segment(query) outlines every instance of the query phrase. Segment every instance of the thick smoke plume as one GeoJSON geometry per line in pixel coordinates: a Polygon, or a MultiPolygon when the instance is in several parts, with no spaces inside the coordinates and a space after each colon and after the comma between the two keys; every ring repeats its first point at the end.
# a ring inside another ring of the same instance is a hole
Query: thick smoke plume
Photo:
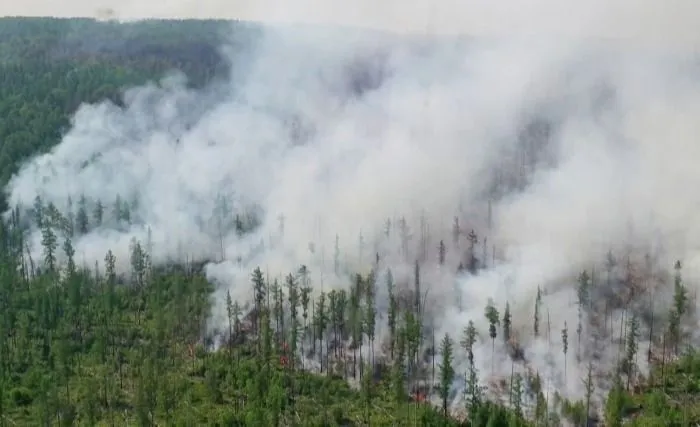
{"type": "MultiPolygon", "coordinates": [[[[304,27],[269,27],[233,55],[230,83],[201,91],[187,89],[181,75],[125,92],[123,108],[109,103],[82,106],[59,147],[26,163],[8,186],[9,202],[31,208],[37,196],[65,211],[83,195],[91,211],[99,198],[106,206],[105,224],[75,240],[76,259],[90,266],[111,248],[126,271],[131,240],[146,241],[154,263],[181,260],[207,261],[206,273],[218,285],[212,327],[222,318],[225,293],[241,301],[251,299],[250,272],[257,265],[274,278],[307,266],[316,290],[349,286],[346,273],[370,271],[379,254],[379,278],[390,267],[399,283],[410,282],[416,260],[421,263],[429,320],[438,335],[459,331],[472,319],[483,337],[475,355],[481,373],[510,374],[511,366],[503,344],[497,344],[494,359],[483,309],[491,298],[501,310],[508,300],[513,312],[513,323],[530,368],[538,370],[564,395],[582,396],[586,364],[595,357],[597,367],[613,367],[618,353],[607,332],[618,331],[624,309],[667,314],[672,290],[668,276],[675,260],[683,260],[683,275],[693,297],[700,260],[698,143],[700,104],[700,84],[688,41],[679,49],[627,35],[640,43],[600,43],[577,37],[553,39],[535,31],[547,8],[527,10],[533,37],[435,37],[304,27]],[[594,294],[594,307],[587,311],[580,363],[576,363],[577,277],[585,269],[603,284],[594,294]],[[643,292],[625,306],[612,302],[627,264],[645,268],[643,292]],[[479,239],[473,252],[483,268],[476,274],[454,274],[470,244],[465,236],[473,229],[479,239]],[[539,340],[532,336],[532,315],[537,288],[545,290],[539,340]],[[117,195],[131,206],[131,224],[115,221],[109,213],[117,195]],[[571,339],[566,376],[559,335],[566,321],[571,339]],[[447,245],[446,265],[437,265],[439,241],[447,245]],[[607,253],[617,256],[617,266],[605,271],[607,253]],[[593,327],[595,318],[605,310],[605,326],[593,327]],[[462,232],[453,243],[455,217],[462,232]],[[255,229],[242,235],[240,227],[255,229]]],[[[580,18],[559,22],[561,28],[597,28],[608,10],[594,3],[580,18]]],[[[657,27],[656,40],[675,40],[674,29],[657,27]]],[[[32,248],[40,258],[40,234],[35,231],[32,248]]],[[[497,14],[506,21],[521,9],[497,14]]],[[[439,16],[425,25],[427,29],[440,26],[439,16]]],[[[459,359],[458,372],[463,372],[467,362],[459,359]]]]}

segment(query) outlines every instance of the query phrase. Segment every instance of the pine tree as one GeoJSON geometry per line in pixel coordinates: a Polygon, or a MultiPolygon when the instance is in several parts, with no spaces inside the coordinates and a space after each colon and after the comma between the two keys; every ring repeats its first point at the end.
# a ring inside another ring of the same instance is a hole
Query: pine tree
{"type": "Polygon", "coordinates": [[[226,306],[228,327],[228,339],[229,355],[232,359],[233,353],[233,302],[231,296],[230,291],[227,290],[225,302],[226,306]]]}
{"type": "Polygon", "coordinates": [[[41,235],[42,233],[42,245],[44,249],[44,263],[49,273],[54,273],[56,269],[56,252],[58,244],[57,239],[52,227],[51,221],[46,218],[42,221],[41,235]]]}
{"type": "Polygon", "coordinates": [[[290,347],[289,364],[293,372],[295,368],[295,364],[297,349],[299,325],[298,315],[299,301],[299,293],[298,284],[295,277],[291,274],[287,274],[286,281],[287,293],[290,311],[290,347]]]}
{"type": "Polygon", "coordinates": [[[374,346],[376,317],[375,296],[376,291],[375,288],[375,281],[374,274],[372,271],[366,279],[366,285],[367,289],[365,297],[365,316],[364,321],[365,333],[369,341],[372,361],[372,366],[374,361],[374,346]]]}
{"type": "Polygon", "coordinates": [[[533,327],[534,331],[534,335],[536,338],[539,337],[540,331],[539,326],[540,328],[540,308],[542,300],[541,288],[538,285],[536,298],[535,302],[534,317],[534,325],[533,327]]]}
{"type": "Polygon", "coordinates": [[[69,278],[74,276],[76,272],[76,267],[74,257],[75,251],[72,245],[70,238],[66,238],[64,242],[63,249],[67,259],[66,264],[66,273],[69,278]]]}
{"type": "Polygon", "coordinates": [[[482,388],[479,384],[478,376],[478,372],[474,364],[470,364],[467,374],[465,392],[465,398],[466,408],[473,425],[476,425],[475,420],[483,400],[482,392],[482,388]]]}
{"type": "Polygon", "coordinates": [[[669,317],[669,333],[675,353],[679,355],[679,347],[681,340],[681,323],[684,315],[687,309],[687,290],[682,282],[681,269],[681,265],[680,261],[677,261],[674,267],[676,271],[674,283],[674,304],[669,317]]]}
{"type": "Polygon", "coordinates": [[[459,218],[455,216],[454,218],[452,230],[453,246],[456,248],[460,247],[459,246],[459,238],[461,234],[461,230],[459,222],[459,218]]]}
{"type": "Polygon", "coordinates": [[[467,354],[471,366],[474,362],[473,347],[476,342],[477,332],[473,321],[471,319],[468,323],[467,327],[464,328],[463,333],[463,337],[460,343],[465,350],[467,354]]]}
{"type": "Polygon", "coordinates": [[[478,260],[476,256],[476,246],[478,243],[478,237],[474,230],[471,230],[467,237],[469,242],[468,259],[467,267],[468,271],[472,274],[476,274],[478,267],[478,260]]]}
{"type": "Polygon", "coordinates": [[[446,246],[443,240],[440,240],[438,248],[438,261],[440,266],[444,265],[446,256],[446,246]]]}
{"type": "MultiPolygon", "coordinates": [[[[495,340],[497,336],[497,326],[499,326],[500,322],[498,310],[495,307],[493,301],[489,299],[485,312],[485,316],[489,323],[489,335],[492,340],[492,356],[495,351],[495,340]]],[[[493,368],[493,357],[492,359],[492,370],[493,368]]]]}
{"type": "Polygon", "coordinates": [[[355,283],[351,291],[350,296],[349,319],[351,331],[351,347],[353,350],[353,378],[357,378],[357,350],[361,348],[362,342],[362,330],[363,318],[360,307],[360,301],[362,285],[362,278],[358,273],[355,278],[355,283]]]}
{"type": "Polygon", "coordinates": [[[448,404],[449,392],[455,377],[455,371],[453,365],[453,342],[447,333],[445,335],[441,343],[441,349],[442,361],[439,368],[440,370],[439,394],[442,400],[443,413],[446,418],[448,415],[448,404]]]}
{"type": "Polygon", "coordinates": [[[101,200],[98,199],[94,208],[93,215],[94,222],[96,227],[100,227],[102,225],[104,213],[104,207],[101,201],[101,200]]]}
{"type": "MultiPolygon", "coordinates": [[[[253,285],[255,310],[254,315],[254,326],[255,334],[259,336],[261,329],[261,324],[262,320],[260,314],[264,306],[263,304],[266,299],[266,284],[262,272],[259,267],[256,267],[252,274],[252,281],[253,285]]],[[[258,345],[258,349],[260,352],[260,348],[258,345]]]]}
{"type": "Polygon", "coordinates": [[[89,226],[89,222],[87,210],[87,202],[85,196],[82,194],[78,202],[78,210],[76,216],[76,226],[78,233],[83,234],[87,234],[89,226]]]}
{"type": "Polygon", "coordinates": [[[315,317],[316,335],[319,341],[320,363],[320,371],[323,372],[323,342],[325,335],[329,318],[326,305],[326,293],[322,291],[316,304],[315,317]]]}
{"type": "Polygon", "coordinates": [[[284,310],[284,296],[282,288],[279,283],[278,279],[274,279],[270,287],[269,292],[272,298],[272,308],[275,321],[275,330],[278,335],[277,344],[279,348],[282,344],[281,341],[285,335],[286,331],[285,327],[284,310]]]}
{"type": "Polygon", "coordinates": [[[591,401],[594,391],[594,385],[592,371],[592,362],[589,362],[587,372],[587,376],[584,382],[584,386],[586,391],[586,405],[585,414],[586,418],[585,425],[587,426],[589,425],[589,421],[591,409],[591,401]]]}
{"type": "Polygon", "coordinates": [[[577,339],[577,357],[580,357],[580,351],[581,337],[583,329],[583,308],[588,306],[589,296],[590,277],[585,269],[580,275],[578,281],[578,289],[577,293],[578,301],[578,310],[577,339]]]}
{"type": "Polygon", "coordinates": [[[33,215],[35,224],[37,228],[43,228],[44,224],[45,208],[43,201],[40,196],[37,195],[34,200],[33,207],[33,215]]]}
{"type": "Polygon", "coordinates": [[[397,317],[398,305],[396,297],[394,293],[394,284],[391,269],[388,269],[386,277],[386,282],[389,301],[388,317],[387,321],[390,335],[390,357],[393,362],[397,338],[397,317]]]}
{"type": "Polygon", "coordinates": [[[310,296],[312,289],[308,277],[308,271],[306,266],[302,266],[300,270],[301,280],[301,302],[302,306],[303,328],[302,349],[302,353],[304,350],[303,345],[303,341],[306,341],[309,333],[309,329],[308,320],[309,312],[310,296]]]}
{"type": "Polygon", "coordinates": [[[517,419],[522,419],[523,415],[522,407],[523,401],[523,393],[524,393],[522,376],[519,372],[514,375],[512,397],[514,413],[517,419]]]}
{"type": "Polygon", "coordinates": [[[564,379],[566,382],[567,368],[567,363],[568,341],[568,327],[567,322],[565,322],[564,329],[563,328],[561,332],[562,342],[562,348],[564,356],[564,379]]]}
{"type": "Polygon", "coordinates": [[[629,391],[630,381],[634,374],[635,357],[636,357],[638,349],[639,327],[639,322],[635,313],[633,313],[628,322],[626,357],[623,363],[623,370],[627,376],[627,388],[629,391]]]}
{"type": "Polygon", "coordinates": [[[405,332],[402,328],[397,334],[396,353],[396,357],[392,366],[391,380],[392,384],[393,398],[396,403],[402,403],[405,399],[405,369],[406,347],[406,336],[405,332]]]}
{"type": "Polygon", "coordinates": [[[503,336],[504,342],[508,345],[511,340],[511,324],[512,320],[511,316],[509,303],[507,301],[502,320],[503,332],[503,336]]]}

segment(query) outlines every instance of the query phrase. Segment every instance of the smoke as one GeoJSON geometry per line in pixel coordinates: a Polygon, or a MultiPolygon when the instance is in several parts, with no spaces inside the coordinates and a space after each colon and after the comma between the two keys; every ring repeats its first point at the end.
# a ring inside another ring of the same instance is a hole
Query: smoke
{"type": "MultiPolygon", "coordinates": [[[[683,29],[690,7],[663,8],[644,2],[571,3],[572,10],[542,2],[484,6],[463,15],[485,27],[513,27],[516,38],[496,29],[483,38],[402,36],[388,33],[289,25],[268,28],[231,56],[232,74],[228,86],[193,91],[178,75],[124,93],[124,108],[107,102],[81,106],[60,145],[24,165],[7,187],[10,203],[31,207],[37,195],[65,212],[84,195],[91,212],[99,198],[106,206],[105,224],[75,239],[76,258],[90,266],[111,249],[126,272],[132,239],[147,242],[154,263],[185,259],[206,261],[207,276],[218,285],[211,326],[223,320],[225,293],[242,302],[251,298],[250,271],[257,266],[274,278],[308,265],[315,290],[347,287],[346,272],[368,272],[379,253],[380,288],[389,267],[401,285],[412,281],[414,260],[420,259],[429,319],[438,337],[459,331],[473,319],[481,336],[475,356],[481,374],[510,375],[512,364],[499,334],[493,349],[483,308],[492,299],[500,311],[509,301],[514,329],[530,369],[540,371],[548,385],[566,396],[581,397],[587,363],[593,360],[601,371],[618,363],[618,343],[608,345],[608,331],[619,331],[626,311],[667,313],[669,300],[668,271],[676,259],[684,260],[683,276],[694,295],[700,259],[699,197],[700,174],[697,170],[700,94],[692,53],[697,34],[683,29]],[[653,261],[647,271],[665,280],[649,280],[642,295],[626,306],[612,302],[628,257],[639,262],[646,254],[653,261]],[[475,274],[454,274],[469,245],[464,235],[452,243],[453,218],[458,216],[462,232],[477,232],[476,258],[488,268],[475,274]],[[593,307],[583,313],[582,343],[578,344],[577,276],[584,269],[597,276],[593,307]],[[539,338],[532,337],[532,319],[537,288],[544,289],[539,338]],[[110,214],[116,195],[131,205],[131,221],[121,221],[110,214]],[[619,256],[607,282],[604,262],[609,251],[619,256]],[[648,24],[649,34],[637,31],[623,11],[648,24]],[[603,44],[580,37],[592,34],[626,41],[603,44]],[[436,263],[440,240],[448,246],[445,266],[436,263]],[[566,321],[570,352],[562,354],[561,333],[566,321]],[[235,217],[240,225],[256,227],[245,235],[236,230],[235,217]]],[[[400,22],[424,20],[425,32],[437,32],[442,27],[460,28],[447,0],[431,15],[429,7],[381,5],[346,14],[379,28],[370,20],[388,15],[400,22]]],[[[297,8],[277,9],[268,20],[293,21],[297,8]]],[[[319,6],[319,21],[328,22],[325,15],[347,15],[319,6]]],[[[40,258],[40,233],[34,230],[32,251],[40,258]]],[[[386,295],[378,295],[380,314],[386,310],[386,295]]],[[[457,372],[465,372],[467,362],[460,357],[457,372]]]]}

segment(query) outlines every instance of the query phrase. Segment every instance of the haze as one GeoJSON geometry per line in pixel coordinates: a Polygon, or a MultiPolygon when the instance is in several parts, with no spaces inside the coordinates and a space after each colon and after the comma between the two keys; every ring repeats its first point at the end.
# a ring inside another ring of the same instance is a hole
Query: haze
{"type": "Polygon", "coordinates": [[[14,0],[0,3],[0,16],[108,17],[123,20],[147,18],[226,18],[273,22],[327,23],[376,28],[404,32],[455,33],[517,36],[532,35],[559,37],[563,36],[625,40],[644,45],[681,47],[695,49],[700,42],[700,28],[695,17],[700,16],[700,2],[692,0],[669,0],[662,2],[647,0],[593,0],[582,2],[567,0],[418,0],[411,2],[392,0],[355,0],[351,2],[336,0],[170,0],[155,2],[145,2],[141,0],[68,0],[57,2],[50,0],[14,0]]]}

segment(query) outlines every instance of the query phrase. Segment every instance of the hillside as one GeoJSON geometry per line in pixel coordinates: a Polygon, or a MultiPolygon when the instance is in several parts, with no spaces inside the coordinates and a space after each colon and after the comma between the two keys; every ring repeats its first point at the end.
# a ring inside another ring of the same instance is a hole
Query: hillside
{"type": "MultiPolygon", "coordinates": [[[[0,353],[3,359],[0,380],[0,425],[317,425],[391,425],[417,422],[444,425],[439,411],[424,404],[410,404],[407,397],[388,388],[388,379],[366,382],[359,392],[350,388],[344,378],[326,372],[306,375],[301,368],[280,364],[282,338],[259,339],[241,331],[231,334],[236,344],[217,351],[204,351],[202,332],[209,316],[212,287],[200,273],[185,266],[166,270],[142,265],[143,278],[117,278],[113,270],[84,266],[69,257],[66,271],[48,266],[54,251],[70,253],[70,233],[47,234],[47,260],[28,260],[23,252],[22,231],[10,222],[3,227],[0,353]]],[[[167,72],[178,69],[201,87],[228,69],[217,52],[226,22],[151,22],[121,25],[82,20],[2,18],[0,22],[1,57],[0,126],[2,183],[6,182],[24,160],[57,144],[79,104],[109,98],[118,103],[123,89],[162,77],[167,72]]],[[[80,233],[80,212],[72,225],[80,233]]],[[[40,224],[66,221],[47,217],[40,224]]],[[[89,224],[96,220],[90,211],[89,224]]]]}
{"type": "Polygon", "coordinates": [[[479,100],[492,98],[462,84],[462,41],[446,47],[412,39],[399,46],[341,35],[302,51],[288,32],[266,41],[248,70],[249,46],[265,30],[253,24],[216,21],[148,21],[126,24],[80,20],[1,18],[0,27],[0,184],[7,186],[0,242],[0,426],[35,425],[406,426],[410,425],[497,426],[619,425],[684,427],[700,423],[700,356],[695,353],[696,287],[680,261],[674,265],[645,246],[613,241],[603,257],[560,267],[541,258],[573,257],[584,249],[544,252],[515,266],[565,271],[548,282],[536,274],[517,276],[493,224],[495,210],[537,190],[537,178],[562,166],[554,142],[570,109],[602,118],[618,94],[597,80],[581,94],[565,92],[565,101],[536,98],[545,111],[514,115],[513,133],[496,133],[495,140],[515,140],[479,171],[478,195],[468,207],[439,198],[468,166],[448,163],[454,157],[475,158],[479,152],[441,143],[478,125],[448,115],[463,105],[449,97],[463,89],[479,100]],[[420,192],[422,206],[448,206],[429,217],[395,192],[420,192]],[[428,117],[442,127],[414,130],[411,121],[428,117]],[[427,173],[440,172],[440,185],[423,185],[427,173]],[[175,70],[185,74],[189,82],[161,80],[175,70]],[[391,169],[395,163],[417,172],[404,175],[391,169]],[[416,106],[435,105],[444,116],[416,106]],[[413,137],[428,143],[400,145],[413,137]],[[385,131],[382,120],[401,125],[385,131]],[[367,229],[361,220],[381,218],[367,229]],[[321,231],[323,221],[338,229],[321,231]],[[396,144],[371,145],[384,138],[396,144]]]}

